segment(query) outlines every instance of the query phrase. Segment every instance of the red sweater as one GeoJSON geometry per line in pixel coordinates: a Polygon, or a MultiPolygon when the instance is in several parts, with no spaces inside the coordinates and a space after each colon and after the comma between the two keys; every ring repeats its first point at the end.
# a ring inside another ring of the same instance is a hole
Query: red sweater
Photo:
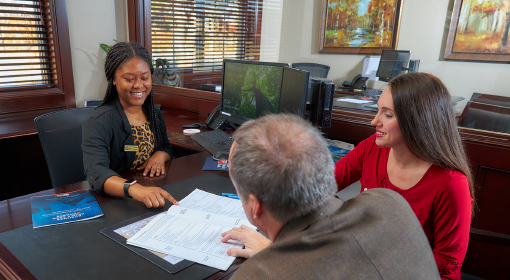
{"type": "Polygon", "coordinates": [[[361,192],[374,188],[386,188],[396,191],[406,199],[418,218],[431,245],[442,279],[460,279],[460,269],[466,253],[468,245],[472,204],[467,177],[461,172],[443,169],[433,164],[417,184],[407,190],[403,190],[393,185],[390,181],[387,174],[387,164],[390,147],[380,147],[375,144],[375,134],[362,142],[353,150],[335,164],[335,177],[340,191],[360,179],[361,192]]]}

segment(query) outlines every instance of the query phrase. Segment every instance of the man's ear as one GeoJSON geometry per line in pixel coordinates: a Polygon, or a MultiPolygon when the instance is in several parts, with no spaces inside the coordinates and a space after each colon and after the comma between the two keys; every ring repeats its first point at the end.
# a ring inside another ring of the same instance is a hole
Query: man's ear
{"type": "Polygon", "coordinates": [[[250,205],[252,214],[254,215],[253,218],[257,220],[260,219],[261,215],[262,215],[263,211],[262,203],[252,194],[249,194],[248,200],[249,198],[250,202],[250,205]]]}

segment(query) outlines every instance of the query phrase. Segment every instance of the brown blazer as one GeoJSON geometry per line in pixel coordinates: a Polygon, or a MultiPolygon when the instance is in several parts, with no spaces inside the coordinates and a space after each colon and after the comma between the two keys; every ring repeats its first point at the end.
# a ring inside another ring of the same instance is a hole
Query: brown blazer
{"type": "Polygon", "coordinates": [[[253,256],[235,273],[231,279],[396,279],[439,279],[439,273],[428,241],[415,215],[405,199],[395,192],[387,189],[373,189],[362,193],[355,198],[344,202],[336,198],[332,199],[317,212],[287,222],[283,227],[273,245],[253,256]]]}

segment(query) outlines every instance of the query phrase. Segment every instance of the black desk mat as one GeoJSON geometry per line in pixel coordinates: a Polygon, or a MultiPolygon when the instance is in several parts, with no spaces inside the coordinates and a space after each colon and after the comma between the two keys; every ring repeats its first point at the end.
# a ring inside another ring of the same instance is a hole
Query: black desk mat
{"type": "Polygon", "coordinates": [[[140,247],[134,246],[127,244],[127,238],[115,232],[115,230],[127,226],[145,219],[151,217],[155,216],[154,213],[147,213],[147,214],[130,219],[120,223],[101,230],[101,233],[123,246],[142,257],[156,265],[169,273],[174,274],[190,266],[196,262],[186,260],[182,260],[178,263],[174,264],[168,262],[158,255],[146,249],[140,247]]]}
{"type": "MultiPolygon", "coordinates": [[[[100,230],[138,216],[150,213],[158,214],[162,209],[147,209],[143,203],[130,199],[119,199],[100,205],[104,213],[104,217],[79,222],[34,229],[30,225],[0,234],[0,241],[38,279],[174,279],[204,279],[220,270],[198,264],[194,264],[187,268],[175,274],[169,273],[101,234],[100,230]]],[[[216,194],[227,192],[235,193],[235,189],[228,178],[212,174],[204,174],[161,187],[170,193],[175,199],[180,200],[197,188],[216,194]]],[[[164,208],[168,209],[169,205],[164,208]]]]}

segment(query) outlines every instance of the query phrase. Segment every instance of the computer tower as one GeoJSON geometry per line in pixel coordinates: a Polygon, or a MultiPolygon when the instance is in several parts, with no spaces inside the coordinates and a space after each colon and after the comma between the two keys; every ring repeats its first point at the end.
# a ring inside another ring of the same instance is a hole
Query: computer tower
{"type": "Polygon", "coordinates": [[[331,126],[332,110],[335,85],[331,82],[313,78],[312,81],[312,111],[310,116],[310,120],[314,125],[325,128],[330,128],[331,126]]]}
{"type": "Polygon", "coordinates": [[[314,79],[317,83],[317,81],[324,82],[331,82],[333,81],[325,78],[315,77],[310,76],[308,84],[308,91],[306,97],[306,102],[313,104],[313,95],[314,91],[313,87],[313,83],[314,79]]]}

